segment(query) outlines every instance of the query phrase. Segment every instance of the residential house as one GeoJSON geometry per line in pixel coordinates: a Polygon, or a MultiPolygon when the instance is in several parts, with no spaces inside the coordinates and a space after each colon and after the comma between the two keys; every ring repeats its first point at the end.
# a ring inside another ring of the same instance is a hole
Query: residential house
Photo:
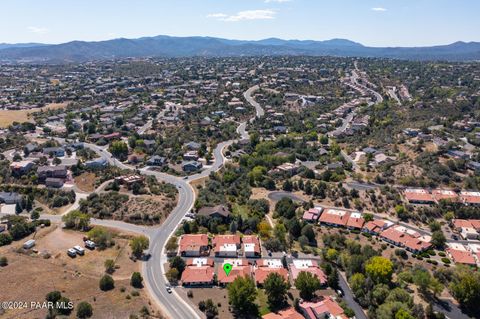
{"type": "Polygon", "coordinates": [[[433,204],[435,201],[434,197],[427,190],[423,189],[407,189],[404,191],[404,195],[408,202],[412,204],[433,204]]]}
{"type": "Polygon", "coordinates": [[[316,223],[318,220],[323,210],[323,207],[316,207],[305,211],[302,217],[303,220],[307,222],[316,223]]]}
{"type": "Polygon", "coordinates": [[[347,223],[350,216],[350,214],[347,210],[328,208],[324,210],[319,219],[320,223],[325,225],[337,227],[345,227],[347,223]]]}
{"type": "Polygon", "coordinates": [[[258,237],[254,235],[249,235],[251,236],[243,236],[242,240],[244,256],[247,258],[256,258],[261,257],[261,248],[260,241],[258,237]]]}
{"type": "Polygon", "coordinates": [[[12,172],[13,175],[20,176],[25,174],[28,173],[33,166],[34,165],[33,161],[27,160],[22,160],[24,161],[15,162],[11,163],[10,168],[12,172]]]}
{"type": "Polygon", "coordinates": [[[365,222],[365,221],[362,214],[359,212],[352,212],[348,218],[346,225],[347,228],[353,230],[353,229],[357,230],[361,230],[362,229],[365,222]]]}
{"type": "Polygon", "coordinates": [[[156,155],[154,155],[147,160],[146,164],[150,166],[162,166],[166,164],[166,159],[167,158],[156,155]]]}
{"type": "Polygon", "coordinates": [[[214,260],[207,258],[193,258],[186,261],[186,267],[181,276],[181,282],[183,286],[212,286],[214,282],[214,260]]]}
{"type": "Polygon", "coordinates": [[[390,221],[386,220],[376,219],[377,220],[370,221],[365,224],[362,229],[362,231],[373,235],[378,235],[383,231],[394,225],[394,223],[390,221]]]}
{"type": "Polygon", "coordinates": [[[195,172],[199,170],[203,167],[202,163],[195,161],[189,161],[191,162],[186,162],[182,164],[182,170],[185,172],[195,172]]]}
{"type": "Polygon", "coordinates": [[[419,253],[429,249],[432,245],[424,238],[417,232],[402,226],[395,226],[387,229],[380,233],[380,238],[385,241],[399,247],[402,247],[409,251],[413,253],[419,253]]]}
{"type": "Polygon", "coordinates": [[[234,281],[238,277],[252,277],[252,266],[249,264],[247,259],[243,258],[235,258],[233,259],[224,259],[222,264],[218,265],[217,270],[217,275],[218,281],[220,285],[225,285],[234,281]],[[227,263],[233,266],[228,276],[223,269],[223,265],[227,264],[227,263]]]}
{"type": "Polygon", "coordinates": [[[459,200],[459,197],[457,193],[451,190],[436,189],[432,191],[433,198],[438,202],[442,200],[455,202],[459,200]]]}
{"type": "Polygon", "coordinates": [[[343,308],[334,301],[332,297],[326,296],[310,302],[306,301],[300,302],[299,307],[302,313],[306,319],[348,319],[344,312],[343,308]]]}
{"type": "Polygon", "coordinates": [[[46,156],[62,157],[65,156],[65,152],[64,148],[60,147],[49,147],[43,149],[43,154],[46,156]]]}
{"type": "Polygon", "coordinates": [[[480,192],[467,191],[463,191],[461,192],[460,193],[460,197],[462,202],[467,205],[474,206],[480,206],[480,192]]]}
{"type": "Polygon", "coordinates": [[[192,257],[196,257],[210,254],[209,253],[208,238],[207,234],[186,234],[181,236],[179,243],[179,252],[181,256],[192,257]]]}
{"type": "Polygon", "coordinates": [[[303,319],[305,318],[292,307],[290,307],[285,309],[274,312],[269,313],[262,316],[262,319],[303,319]]]}
{"type": "Polygon", "coordinates": [[[236,257],[241,246],[241,241],[239,235],[218,235],[213,238],[212,242],[212,246],[216,257],[236,257]]]}
{"type": "Polygon", "coordinates": [[[199,157],[199,155],[197,151],[192,150],[187,152],[183,155],[183,159],[187,161],[197,161],[199,157]]]}
{"type": "Polygon", "coordinates": [[[284,267],[281,259],[261,259],[257,261],[257,265],[254,269],[254,273],[255,281],[257,285],[262,285],[270,273],[276,273],[283,277],[288,282],[288,271],[284,267]]]}
{"type": "Polygon", "coordinates": [[[44,181],[47,178],[61,178],[63,179],[67,177],[67,168],[64,166],[59,165],[61,166],[41,166],[37,168],[37,174],[40,181],[44,181]]]}
{"type": "Polygon", "coordinates": [[[477,265],[477,261],[472,251],[468,250],[463,244],[457,243],[447,243],[446,254],[457,264],[462,264],[471,266],[475,266],[477,265]]]}
{"type": "Polygon", "coordinates": [[[103,168],[107,166],[108,162],[105,158],[100,157],[95,159],[87,161],[84,163],[85,167],[92,169],[94,169],[103,168]]]}
{"type": "Polygon", "coordinates": [[[297,278],[300,272],[310,272],[313,276],[317,277],[322,285],[323,286],[327,284],[327,277],[323,271],[319,266],[317,261],[312,259],[294,259],[290,265],[290,272],[293,283],[297,278]]]}
{"type": "Polygon", "coordinates": [[[207,216],[213,218],[229,219],[231,213],[230,212],[224,205],[216,205],[218,206],[210,207],[204,207],[200,209],[199,210],[197,214],[198,215],[203,216],[207,216]]]}
{"type": "Polygon", "coordinates": [[[7,205],[13,204],[20,203],[22,198],[18,193],[12,192],[0,192],[0,203],[9,204],[7,205]]]}

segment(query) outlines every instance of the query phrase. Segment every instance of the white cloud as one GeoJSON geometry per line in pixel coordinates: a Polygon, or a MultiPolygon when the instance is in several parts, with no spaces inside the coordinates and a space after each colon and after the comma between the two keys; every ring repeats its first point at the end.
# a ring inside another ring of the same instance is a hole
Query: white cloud
{"type": "Polygon", "coordinates": [[[233,15],[229,15],[222,13],[218,13],[210,14],[206,17],[216,19],[221,21],[234,22],[249,20],[270,20],[275,18],[276,12],[273,10],[248,10],[244,11],[241,11],[233,15]]]}
{"type": "Polygon", "coordinates": [[[379,12],[383,12],[387,11],[387,9],[382,7],[375,7],[370,9],[373,11],[379,12]]]}
{"type": "Polygon", "coordinates": [[[212,18],[221,19],[228,17],[229,16],[223,13],[213,13],[215,14],[211,14],[207,15],[208,18],[212,18]]]}
{"type": "Polygon", "coordinates": [[[263,2],[268,3],[283,3],[290,2],[293,0],[266,0],[263,2]]]}
{"type": "Polygon", "coordinates": [[[30,32],[37,34],[44,34],[48,33],[49,30],[48,29],[44,27],[39,27],[31,26],[27,28],[30,32]]]}

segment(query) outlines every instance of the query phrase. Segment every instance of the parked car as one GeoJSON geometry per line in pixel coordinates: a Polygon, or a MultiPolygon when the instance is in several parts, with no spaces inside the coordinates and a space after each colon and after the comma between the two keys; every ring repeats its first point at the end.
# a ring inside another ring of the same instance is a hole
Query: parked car
{"type": "Polygon", "coordinates": [[[172,292],[172,290],[170,286],[168,286],[167,285],[166,290],[170,295],[172,292]]]}
{"type": "Polygon", "coordinates": [[[85,247],[89,249],[94,250],[96,246],[96,244],[92,241],[89,240],[85,241],[85,247]]]}
{"type": "Polygon", "coordinates": [[[73,248],[78,255],[84,255],[85,253],[85,249],[77,245],[73,247],[73,248]]]}
{"type": "Polygon", "coordinates": [[[29,249],[35,246],[36,241],[32,239],[29,240],[23,244],[23,248],[25,249],[29,249]]]}
{"type": "Polygon", "coordinates": [[[72,258],[75,258],[77,254],[75,250],[76,249],[71,248],[67,250],[67,255],[72,258]]]}

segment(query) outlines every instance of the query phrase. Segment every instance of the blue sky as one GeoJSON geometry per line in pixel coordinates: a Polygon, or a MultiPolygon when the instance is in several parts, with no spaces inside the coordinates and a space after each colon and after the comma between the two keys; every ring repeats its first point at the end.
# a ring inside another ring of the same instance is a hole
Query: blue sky
{"type": "Polygon", "coordinates": [[[372,46],[421,46],[450,43],[457,41],[480,41],[480,0],[475,0],[0,0],[0,42],[12,43],[27,42],[59,43],[74,40],[102,40],[121,37],[132,38],[157,35],[188,36],[213,36],[234,39],[247,39],[252,40],[273,37],[288,39],[307,39],[322,40],[334,38],[345,38],[372,46]]]}

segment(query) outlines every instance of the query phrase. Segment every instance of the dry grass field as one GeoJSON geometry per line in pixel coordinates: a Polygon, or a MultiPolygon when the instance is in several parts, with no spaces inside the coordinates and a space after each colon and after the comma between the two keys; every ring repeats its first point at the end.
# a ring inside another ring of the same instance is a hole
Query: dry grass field
{"type": "Polygon", "coordinates": [[[20,122],[18,123],[27,122],[31,122],[32,120],[31,114],[43,110],[58,109],[66,107],[68,103],[58,103],[50,104],[44,107],[27,110],[0,110],[0,127],[3,128],[7,127],[14,122],[20,122]]]}
{"type": "MultiPolygon", "coordinates": [[[[129,318],[130,314],[138,315],[143,306],[147,307],[152,314],[159,312],[150,303],[146,288],[136,289],[130,285],[131,274],[136,271],[140,271],[141,263],[132,261],[129,257],[128,234],[118,233],[115,239],[115,246],[105,250],[86,250],[85,255],[71,258],[66,255],[66,250],[74,245],[82,245],[83,233],[65,230],[53,224],[49,229],[42,229],[41,233],[36,237],[37,241],[35,248],[40,252],[48,251],[51,255],[50,259],[45,259],[39,254],[34,253],[30,255],[18,252],[17,248],[25,241],[18,242],[0,249],[0,255],[8,257],[9,266],[0,268],[0,282],[2,282],[2,300],[44,302],[46,293],[57,290],[76,304],[82,301],[87,301],[93,306],[94,318],[129,318]],[[105,293],[99,289],[99,280],[104,274],[104,262],[108,259],[113,259],[118,267],[112,275],[115,281],[115,288],[105,293]]],[[[24,310],[9,310],[0,318],[45,318],[47,310],[22,309],[24,310]]],[[[69,317],[75,319],[75,308],[69,317]]]]}

